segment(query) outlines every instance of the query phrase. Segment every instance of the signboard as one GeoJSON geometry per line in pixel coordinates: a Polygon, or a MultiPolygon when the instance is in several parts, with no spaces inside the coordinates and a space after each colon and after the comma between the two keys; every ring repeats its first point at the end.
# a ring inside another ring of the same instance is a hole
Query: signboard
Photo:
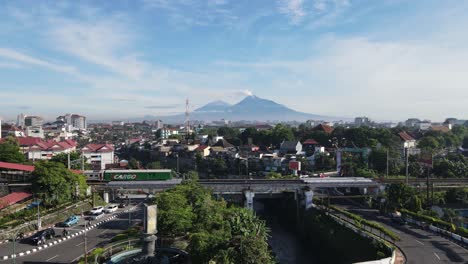
{"type": "Polygon", "coordinates": [[[299,161],[290,161],[289,164],[289,168],[292,170],[296,171],[300,171],[301,169],[301,162],[299,161]]]}
{"type": "Polygon", "coordinates": [[[420,156],[419,163],[424,166],[433,168],[433,159],[432,152],[428,151],[422,151],[420,156]]]}

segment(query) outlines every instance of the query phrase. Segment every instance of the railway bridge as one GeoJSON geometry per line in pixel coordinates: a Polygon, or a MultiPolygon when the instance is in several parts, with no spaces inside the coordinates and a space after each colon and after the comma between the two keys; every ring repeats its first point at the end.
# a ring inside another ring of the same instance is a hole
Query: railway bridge
{"type": "MultiPolygon", "coordinates": [[[[277,180],[257,179],[227,179],[205,180],[199,180],[200,184],[212,190],[215,195],[243,195],[246,208],[253,208],[253,202],[256,195],[269,196],[287,193],[294,193],[296,200],[301,201],[307,209],[311,207],[315,190],[326,188],[358,188],[364,193],[378,193],[380,184],[370,179],[359,177],[341,177],[339,178],[314,178],[292,179],[277,180]]],[[[99,190],[104,191],[104,199],[108,200],[110,195],[115,196],[116,191],[121,193],[131,190],[140,190],[149,193],[159,192],[173,187],[181,183],[182,179],[172,179],[164,181],[113,181],[95,186],[95,190],[99,190]]]]}

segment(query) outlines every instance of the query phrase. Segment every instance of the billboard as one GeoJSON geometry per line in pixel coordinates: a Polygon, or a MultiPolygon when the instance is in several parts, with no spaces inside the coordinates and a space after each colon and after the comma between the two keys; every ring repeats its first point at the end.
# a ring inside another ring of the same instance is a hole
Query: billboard
{"type": "Polygon", "coordinates": [[[433,157],[432,152],[431,152],[427,150],[423,150],[422,152],[421,150],[420,160],[419,158],[419,163],[424,166],[432,168],[433,166],[433,157]]]}
{"type": "Polygon", "coordinates": [[[289,169],[297,171],[300,171],[301,169],[301,162],[299,161],[290,161],[289,164],[289,169]]]}

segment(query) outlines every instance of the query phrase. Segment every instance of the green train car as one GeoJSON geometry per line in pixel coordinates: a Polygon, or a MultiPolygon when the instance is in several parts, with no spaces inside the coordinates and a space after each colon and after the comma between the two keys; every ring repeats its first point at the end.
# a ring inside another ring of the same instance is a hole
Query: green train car
{"type": "Polygon", "coordinates": [[[105,170],[103,174],[103,179],[106,181],[148,181],[167,180],[172,179],[173,175],[172,170],[166,169],[157,169],[155,170],[105,170]]]}

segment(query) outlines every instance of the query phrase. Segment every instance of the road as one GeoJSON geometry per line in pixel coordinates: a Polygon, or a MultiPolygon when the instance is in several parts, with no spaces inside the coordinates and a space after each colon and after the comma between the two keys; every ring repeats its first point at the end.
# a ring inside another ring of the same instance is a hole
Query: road
{"type": "MultiPolygon", "coordinates": [[[[16,258],[16,263],[23,263],[27,264],[32,263],[71,263],[79,258],[84,252],[84,235],[79,235],[75,237],[58,244],[28,255],[16,258]]],[[[129,218],[127,213],[119,215],[115,218],[96,227],[90,230],[86,233],[88,253],[94,248],[102,246],[110,242],[110,239],[117,234],[129,228],[129,218]]],[[[131,226],[141,221],[143,214],[142,207],[140,206],[132,212],[131,219],[131,226]]],[[[11,242],[6,244],[0,245],[0,255],[12,255],[13,246],[11,242]]],[[[28,250],[36,247],[27,244],[19,243],[17,245],[17,252],[28,250]]],[[[80,224],[74,227],[70,231],[70,233],[77,232],[84,228],[84,223],[82,220],[80,224]]],[[[57,235],[60,236],[63,228],[57,228],[57,235]]],[[[4,261],[0,261],[0,263],[12,263],[11,259],[4,261]]],[[[91,223],[93,224],[107,218],[102,218],[91,223]]]]}
{"type": "Polygon", "coordinates": [[[407,258],[407,264],[457,263],[468,263],[468,250],[452,241],[442,237],[429,231],[423,230],[417,227],[406,225],[399,225],[392,222],[389,217],[379,215],[378,211],[373,209],[364,209],[354,205],[344,202],[340,202],[337,206],[344,208],[352,212],[360,215],[368,219],[376,221],[380,223],[384,226],[398,234],[401,239],[402,240],[396,243],[404,252],[407,258]]]}

